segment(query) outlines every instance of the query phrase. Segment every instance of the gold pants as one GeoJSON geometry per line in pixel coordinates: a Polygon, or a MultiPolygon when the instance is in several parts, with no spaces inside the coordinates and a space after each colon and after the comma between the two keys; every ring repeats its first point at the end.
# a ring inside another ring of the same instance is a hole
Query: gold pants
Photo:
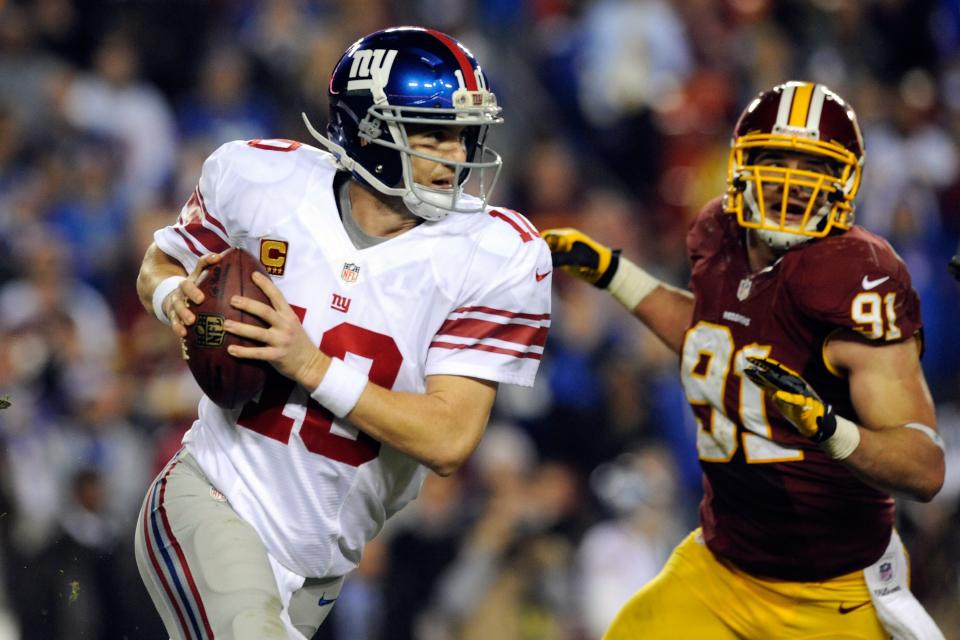
{"type": "Polygon", "coordinates": [[[725,640],[745,639],[766,640],[810,639],[853,640],[884,640],[889,638],[877,617],[861,570],[822,582],[794,582],[756,578],[715,557],[703,542],[701,532],[698,528],[678,545],[660,574],[637,593],[625,604],[604,636],[604,640],[725,640]]]}

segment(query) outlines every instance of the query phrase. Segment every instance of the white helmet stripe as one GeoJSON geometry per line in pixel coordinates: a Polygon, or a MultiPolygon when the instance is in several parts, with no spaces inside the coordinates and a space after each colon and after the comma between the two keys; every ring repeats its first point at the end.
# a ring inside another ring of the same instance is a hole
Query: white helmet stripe
{"type": "Polygon", "coordinates": [[[788,126],[790,117],[792,104],[795,91],[795,86],[791,83],[787,83],[784,87],[784,89],[780,99],[776,121],[776,128],[781,130],[788,126]]]}
{"type": "Polygon", "coordinates": [[[806,128],[814,134],[816,139],[820,139],[820,129],[819,124],[823,106],[826,95],[822,84],[815,84],[806,122],[806,128]]]}

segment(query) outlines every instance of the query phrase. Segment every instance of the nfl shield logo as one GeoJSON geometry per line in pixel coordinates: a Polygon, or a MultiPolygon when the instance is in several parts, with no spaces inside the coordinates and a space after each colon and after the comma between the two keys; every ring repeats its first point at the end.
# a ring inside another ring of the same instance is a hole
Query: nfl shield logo
{"type": "Polygon", "coordinates": [[[893,576],[892,562],[883,562],[879,568],[879,573],[880,579],[884,582],[888,582],[893,576]]]}
{"type": "Polygon", "coordinates": [[[341,273],[342,280],[347,283],[353,283],[357,281],[359,274],[360,268],[357,264],[348,262],[344,264],[341,273]]]}
{"type": "Polygon", "coordinates": [[[749,296],[752,284],[752,280],[749,278],[744,278],[740,281],[737,292],[737,296],[738,300],[743,301],[749,296]]]}

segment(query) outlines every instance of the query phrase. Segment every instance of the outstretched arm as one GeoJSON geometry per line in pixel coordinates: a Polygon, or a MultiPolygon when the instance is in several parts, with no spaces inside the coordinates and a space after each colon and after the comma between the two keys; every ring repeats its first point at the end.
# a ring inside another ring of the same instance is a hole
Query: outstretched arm
{"type": "Polygon", "coordinates": [[[657,288],[639,302],[632,310],[633,315],[645,324],[672,350],[677,353],[681,351],[684,337],[691,323],[694,304],[694,299],[691,292],[673,287],[664,283],[660,282],[657,288]]]}
{"type": "Polygon", "coordinates": [[[596,241],[577,229],[569,228],[545,229],[541,234],[551,250],[554,265],[582,280],[608,291],[637,318],[646,325],[674,352],[680,352],[685,334],[690,325],[694,306],[694,299],[691,292],[671,286],[659,280],[620,254],[619,250],[614,250],[596,241]]]}

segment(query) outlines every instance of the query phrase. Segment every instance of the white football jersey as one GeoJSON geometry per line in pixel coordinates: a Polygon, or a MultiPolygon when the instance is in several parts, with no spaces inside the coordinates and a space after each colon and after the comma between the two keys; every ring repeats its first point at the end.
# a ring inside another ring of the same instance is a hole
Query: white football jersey
{"type": "MultiPolygon", "coordinates": [[[[339,357],[386,389],[424,393],[426,375],[459,375],[528,386],[533,384],[550,324],[551,256],[534,226],[516,211],[492,207],[475,214],[453,214],[438,222],[425,223],[375,246],[357,250],[350,241],[340,218],[333,185],[337,168],[332,155],[300,143],[282,140],[258,140],[225,144],[205,161],[198,186],[174,225],[155,232],[155,244],[191,272],[200,256],[238,245],[258,258],[299,316],[308,335],[327,355],[339,357]]],[[[203,397],[198,418],[183,440],[212,482],[262,537],[269,551],[286,567],[306,577],[343,575],[357,565],[364,545],[381,529],[384,521],[416,496],[427,469],[412,458],[367,436],[311,399],[307,390],[275,372],[256,401],[229,412],[203,397]]]]}

